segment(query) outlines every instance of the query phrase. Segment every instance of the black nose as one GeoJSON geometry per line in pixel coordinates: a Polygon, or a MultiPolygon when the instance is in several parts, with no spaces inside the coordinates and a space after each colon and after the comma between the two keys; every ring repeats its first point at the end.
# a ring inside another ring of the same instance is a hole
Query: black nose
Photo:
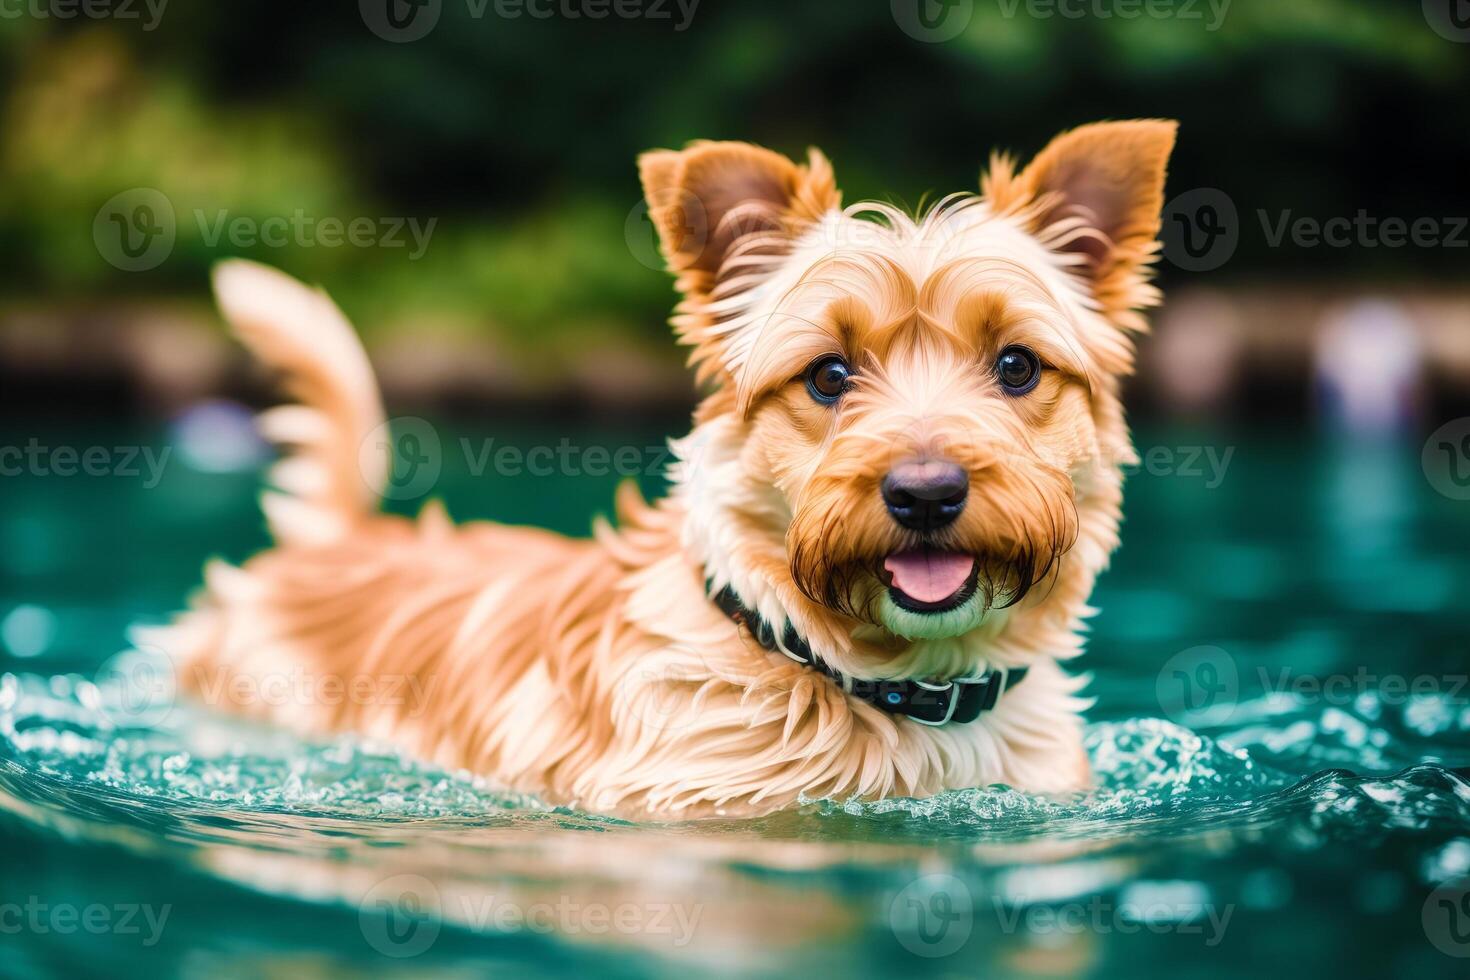
{"type": "Polygon", "coordinates": [[[902,526],[919,531],[933,531],[952,523],[964,509],[969,486],[966,470],[946,460],[904,463],[894,468],[884,479],[881,486],[882,496],[892,517],[902,526]]]}

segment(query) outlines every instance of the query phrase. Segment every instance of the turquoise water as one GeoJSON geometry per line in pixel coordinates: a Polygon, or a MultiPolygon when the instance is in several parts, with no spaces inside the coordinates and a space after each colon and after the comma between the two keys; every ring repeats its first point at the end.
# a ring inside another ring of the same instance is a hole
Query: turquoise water
{"type": "MultiPolygon", "coordinates": [[[[792,973],[1030,977],[1176,975],[1220,978],[1260,970],[1326,977],[1464,976],[1470,955],[1470,693],[1464,594],[1470,582],[1470,505],[1438,494],[1421,470],[1417,443],[1357,445],[1263,432],[1161,431],[1139,435],[1157,463],[1131,478],[1123,550],[1102,583],[1087,665],[1094,676],[1087,744],[1100,784],[1086,795],[1045,799],[994,786],[874,805],[826,799],[759,820],[639,825],[545,806],[403,757],[391,747],[346,737],[318,742],[205,714],[164,697],[140,707],[119,653],[128,624],[159,620],[193,587],[205,556],[241,558],[263,542],[248,458],[210,459],[177,433],[20,426],[45,445],[177,447],[160,477],[27,475],[0,480],[0,976],[522,976],[595,970],[613,976],[792,973]]],[[[457,517],[498,516],[578,531],[609,499],[616,476],[472,476],[462,456],[448,451],[439,486],[457,517]]],[[[445,434],[528,447],[576,434],[583,445],[648,447],[674,425],[598,431],[517,424],[445,434]]]]}

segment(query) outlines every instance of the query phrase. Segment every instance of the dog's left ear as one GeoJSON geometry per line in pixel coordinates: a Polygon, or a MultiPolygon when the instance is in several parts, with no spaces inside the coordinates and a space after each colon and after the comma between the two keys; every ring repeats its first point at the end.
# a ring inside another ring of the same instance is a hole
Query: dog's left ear
{"type": "Polygon", "coordinates": [[[751,283],[789,251],[792,241],[841,204],[830,164],[819,151],[812,149],[804,166],[770,150],[739,142],[698,142],[681,151],[657,150],[641,155],[639,163],[649,216],[658,232],[664,257],[684,298],[671,321],[680,342],[695,348],[691,359],[699,382],[710,382],[731,371],[729,324],[722,319],[721,302],[751,283]]]}
{"type": "Polygon", "coordinates": [[[1017,176],[1005,158],[996,159],[983,182],[985,195],[997,210],[1025,209],[1034,230],[1058,250],[1075,256],[1079,272],[1088,277],[1105,311],[1128,320],[1127,311],[1154,304],[1158,294],[1144,283],[1145,272],[1157,253],[1167,163],[1176,139],[1177,122],[1170,120],[1136,120],[1090,124],[1058,136],[1017,176]]]}
{"type": "Polygon", "coordinates": [[[813,148],[804,166],[778,153],[748,143],[702,141],[681,151],[657,150],[643,154],[638,160],[649,216],[657,230],[670,271],[679,276],[678,287],[689,296],[710,291],[735,251],[773,252],[841,202],[829,162],[813,148]]]}

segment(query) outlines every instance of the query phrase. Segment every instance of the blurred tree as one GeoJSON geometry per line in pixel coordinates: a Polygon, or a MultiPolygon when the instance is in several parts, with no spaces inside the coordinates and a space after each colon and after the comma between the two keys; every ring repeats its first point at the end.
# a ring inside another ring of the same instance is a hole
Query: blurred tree
{"type": "MultiPolygon", "coordinates": [[[[443,0],[440,21],[423,40],[392,44],[375,35],[351,6],[287,3],[168,5],[155,30],[127,20],[8,19],[0,23],[0,76],[6,84],[0,169],[0,241],[8,248],[0,289],[13,297],[61,299],[128,292],[198,296],[208,263],[241,251],[326,282],[366,327],[427,318],[528,346],[574,344],[590,333],[660,340],[670,295],[667,278],[650,266],[646,228],[640,227],[633,159],[641,149],[704,137],[753,139],[794,154],[815,143],[831,155],[850,200],[880,195],[912,206],[933,193],[972,187],[992,146],[1030,154],[1058,129],[1101,117],[1174,116],[1184,123],[1171,188],[1218,187],[1230,194],[1247,223],[1268,214],[1437,216],[1462,194],[1470,140],[1462,99],[1470,84],[1470,44],[1454,44],[1430,30],[1419,5],[1388,0],[1238,0],[1173,18],[1121,17],[1122,5],[1056,7],[1019,0],[976,0],[963,32],[942,44],[915,40],[899,28],[888,3],[836,5],[822,0],[705,0],[682,31],[676,3],[669,19],[497,17],[495,1],[443,0]],[[321,244],[243,247],[207,234],[222,213],[258,222],[300,211],[311,217],[436,219],[427,251],[321,244]],[[130,187],[157,187],[175,207],[179,237],[167,260],[148,273],[126,273],[104,262],[91,242],[92,219],[105,200],[130,187]]],[[[1466,252],[1449,249],[1280,249],[1251,233],[1219,277],[1460,276],[1466,252]]]]}

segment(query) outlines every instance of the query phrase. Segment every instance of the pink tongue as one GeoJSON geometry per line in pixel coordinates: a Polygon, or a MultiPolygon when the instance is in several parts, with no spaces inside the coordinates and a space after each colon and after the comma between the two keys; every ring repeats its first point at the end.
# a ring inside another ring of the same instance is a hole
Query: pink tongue
{"type": "Polygon", "coordinates": [[[967,554],[920,549],[891,554],[885,561],[885,568],[892,576],[892,585],[912,599],[926,603],[941,602],[957,592],[965,583],[974,568],[974,558],[967,554]]]}

